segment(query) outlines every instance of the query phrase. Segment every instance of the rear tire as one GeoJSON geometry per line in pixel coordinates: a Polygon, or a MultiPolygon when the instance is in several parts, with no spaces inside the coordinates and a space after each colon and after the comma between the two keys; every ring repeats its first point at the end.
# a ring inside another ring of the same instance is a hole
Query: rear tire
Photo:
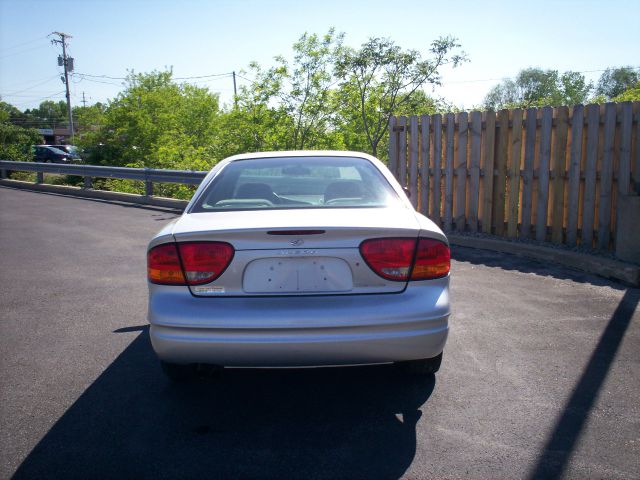
{"type": "Polygon", "coordinates": [[[163,372],[168,379],[173,382],[178,383],[183,383],[193,379],[195,375],[195,371],[192,365],[186,365],[171,363],[163,361],[160,361],[161,367],[163,372]]]}
{"type": "Polygon", "coordinates": [[[401,370],[411,375],[422,376],[431,375],[437,373],[442,363],[443,353],[441,353],[437,356],[432,358],[398,362],[396,364],[401,370]]]}

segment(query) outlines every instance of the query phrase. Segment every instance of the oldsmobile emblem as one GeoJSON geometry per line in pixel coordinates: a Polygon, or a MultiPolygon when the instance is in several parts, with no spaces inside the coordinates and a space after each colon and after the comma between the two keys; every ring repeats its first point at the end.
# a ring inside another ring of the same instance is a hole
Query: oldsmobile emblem
{"type": "Polygon", "coordinates": [[[291,246],[300,246],[305,242],[301,239],[294,239],[289,242],[291,246]]]}

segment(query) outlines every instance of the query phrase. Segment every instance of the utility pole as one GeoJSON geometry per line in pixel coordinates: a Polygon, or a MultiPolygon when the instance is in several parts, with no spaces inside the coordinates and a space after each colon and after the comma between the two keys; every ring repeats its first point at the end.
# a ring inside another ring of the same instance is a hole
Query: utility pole
{"type": "Polygon", "coordinates": [[[236,74],[234,70],[232,73],[233,79],[234,97],[234,105],[237,110],[237,93],[236,78],[236,74]]]}
{"type": "Polygon", "coordinates": [[[83,107],[86,107],[86,104],[85,93],[83,90],[82,95],[82,99],[83,107]]]}
{"type": "Polygon", "coordinates": [[[58,62],[59,65],[64,67],[64,81],[66,89],[67,111],[68,109],[69,127],[72,143],[74,143],[74,131],[69,85],[69,78],[68,73],[73,70],[73,58],[67,56],[66,52],[67,40],[68,38],[72,38],[72,36],[61,32],[54,32],[50,35],[58,35],[60,39],[54,39],[50,41],[54,44],[62,44],[62,57],[59,57],[58,62]]]}

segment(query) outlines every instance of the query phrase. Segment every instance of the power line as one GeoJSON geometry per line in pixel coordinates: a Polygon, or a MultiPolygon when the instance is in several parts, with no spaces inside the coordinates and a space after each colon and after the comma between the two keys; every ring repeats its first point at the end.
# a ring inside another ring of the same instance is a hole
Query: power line
{"type": "Polygon", "coordinates": [[[42,97],[43,93],[42,92],[40,93],[36,93],[24,95],[23,94],[13,95],[9,95],[10,97],[27,98],[37,98],[42,97]]]}
{"type": "MultiPolygon", "coordinates": [[[[199,79],[219,77],[228,77],[233,75],[233,72],[226,72],[228,73],[223,73],[203,75],[196,76],[176,77],[171,78],[174,80],[186,80],[199,79]]],[[[118,77],[107,75],[103,75],[89,74],[77,72],[74,74],[83,77],[97,78],[101,79],[120,80],[127,80],[129,77],[118,77]]]]}
{"type": "Polygon", "coordinates": [[[45,84],[58,77],[57,73],[56,75],[53,76],[44,81],[27,88],[20,90],[12,92],[6,93],[4,93],[1,95],[10,96],[30,90],[37,87],[45,84]]]}
{"type": "Polygon", "coordinates": [[[80,81],[76,82],[74,79],[74,83],[80,83],[85,80],[89,82],[102,84],[118,86],[120,87],[124,84],[99,80],[97,80],[93,78],[87,78],[83,76],[80,75],[82,74],[73,74],[73,77],[79,77],[80,81]]]}
{"type": "Polygon", "coordinates": [[[41,102],[45,100],[54,99],[54,97],[56,97],[65,93],[65,90],[49,95],[48,96],[39,98],[34,100],[24,101],[16,103],[12,103],[12,105],[17,106],[25,105],[30,104],[34,102],[41,102]]]}
{"type": "Polygon", "coordinates": [[[43,77],[36,79],[24,82],[14,83],[8,85],[5,85],[5,88],[12,88],[21,87],[35,83],[41,82],[52,77],[49,76],[47,77],[43,77]]]}
{"type": "Polygon", "coordinates": [[[37,50],[39,50],[47,47],[47,45],[39,45],[41,46],[37,46],[30,48],[10,53],[0,56],[0,59],[3,59],[18,55],[22,55],[22,54],[37,50]]]}
{"type": "Polygon", "coordinates": [[[175,77],[172,79],[177,80],[182,80],[199,79],[203,78],[220,77],[225,77],[232,76],[234,72],[229,72],[227,73],[215,74],[199,76],[181,77],[175,77]]]}
{"type": "Polygon", "coordinates": [[[11,46],[5,47],[0,48],[0,51],[3,51],[10,50],[34,43],[43,40],[47,38],[46,36],[42,36],[32,40],[17,44],[11,46]]]}
{"type": "Polygon", "coordinates": [[[236,74],[237,77],[250,82],[255,83],[256,81],[255,79],[253,80],[247,78],[238,74],[236,74]]]}
{"type": "Polygon", "coordinates": [[[100,75],[88,74],[77,72],[75,72],[74,75],[83,77],[100,78],[116,80],[126,80],[126,77],[116,77],[105,75],[100,75]]]}

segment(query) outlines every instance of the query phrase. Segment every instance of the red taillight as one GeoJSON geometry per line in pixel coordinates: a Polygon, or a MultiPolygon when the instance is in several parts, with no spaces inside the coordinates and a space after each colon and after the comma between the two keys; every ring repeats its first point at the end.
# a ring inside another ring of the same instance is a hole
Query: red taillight
{"type": "Polygon", "coordinates": [[[153,248],[148,252],[148,280],[153,283],[173,285],[198,285],[208,283],[219,277],[229,265],[234,255],[234,249],[230,244],[222,242],[187,242],[175,244],[173,243],[160,245],[153,248]]]}
{"type": "Polygon", "coordinates": [[[437,278],[445,276],[449,273],[450,267],[450,249],[445,243],[432,239],[420,238],[418,244],[415,260],[411,276],[411,280],[420,280],[437,278]]]}
{"type": "Polygon", "coordinates": [[[445,243],[431,239],[419,239],[416,249],[416,239],[404,238],[367,239],[360,246],[360,251],[364,260],[375,273],[388,280],[399,281],[407,281],[411,275],[410,280],[421,280],[438,278],[448,275],[450,264],[450,249],[445,243]]]}
{"type": "Polygon", "coordinates": [[[149,250],[147,256],[148,280],[153,283],[173,285],[184,285],[185,281],[178,254],[176,244],[170,243],[157,246],[149,250]]]}
{"type": "Polygon", "coordinates": [[[364,241],[360,246],[360,251],[363,258],[372,270],[380,276],[388,280],[403,281],[407,281],[414,254],[415,246],[415,239],[399,238],[387,238],[385,239],[373,239],[364,241]]]}
{"type": "Polygon", "coordinates": [[[232,260],[234,253],[234,249],[230,244],[221,242],[191,242],[189,243],[178,243],[179,250],[184,270],[185,276],[189,285],[198,285],[208,283],[219,277],[226,269],[232,260]]]}

